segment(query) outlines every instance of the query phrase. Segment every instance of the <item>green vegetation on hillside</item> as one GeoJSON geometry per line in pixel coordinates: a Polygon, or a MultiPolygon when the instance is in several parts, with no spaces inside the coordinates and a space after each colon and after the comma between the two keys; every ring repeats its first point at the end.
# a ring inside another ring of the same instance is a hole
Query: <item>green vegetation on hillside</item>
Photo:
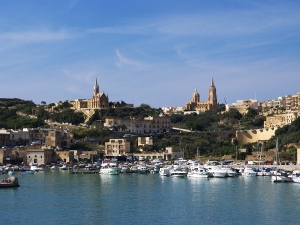
{"type": "MultiPolygon", "coordinates": [[[[249,152],[257,150],[256,143],[238,146],[235,139],[235,131],[238,129],[255,129],[263,127],[265,117],[261,115],[255,110],[251,109],[244,115],[235,110],[224,112],[224,105],[220,105],[219,112],[209,112],[198,114],[194,113],[186,115],[178,114],[173,114],[170,118],[173,127],[182,128],[194,131],[190,133],[168,133],[156,135],[157,139],[154,146],[145,146],[144,149],[151,151],[158,151],[170,146],[177,150],[184,150],[186,157],[193,157],[199,155],[210,157],[220,158],[224,155],[230,155],[234,158],[244,159],[245,155],[241,154],[236,155],[236,148],[247,148],[249,152]]],[[[0,128],[13,129],[41,127],[45,127],[49,126],[43,121],[48,120],[53,122],[66,123],[70,123],[74,125],[78,125],[85,122],[85,116],[82,112],[74,111],[68,101],[62,102],[56,106],[52,103],[48,105],[44,102],[38,106],[31,101],[26,101],[19,99],[0,99],[0,128]]],[[[113,108],[95,110],[95,113],[89,119],[87,123],[88,127],[83,127],[73,128],[74,137],[79,140],[92,139],[96,139],[98,144],[102,145],[112,137],[122,137],[122,133],[116,133],[125,129],[121,126],[114,127],[114,132],[103,127],[103,124],[106,118],[133,118],[137,119],[161,114],[163,110],[152,108],[146,104],[142,104],[137,108],[128,107],[125,102],[116,103],[109,103],[113,108]]],[[[278,129],[275,137],[264,143],[264,152],[275,148],[276,138],[279,138],[281,160],[287,160],[291,161],[295,159],[296,148],[300,141],[300,117],[291,124],[278,129]]],[[[128,138],[131,143],[133,153],[138,150],[136,137],[128,138]]],[[[77,143],[77,147],[82,148],[83,142],[77,143]]]]}

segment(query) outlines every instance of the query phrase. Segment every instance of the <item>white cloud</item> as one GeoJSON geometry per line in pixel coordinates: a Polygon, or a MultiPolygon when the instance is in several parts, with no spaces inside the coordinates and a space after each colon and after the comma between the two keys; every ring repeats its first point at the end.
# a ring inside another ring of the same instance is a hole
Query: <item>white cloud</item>
{"type": "Polygon", "coordinates": [[[135,25],[129,26],[131,25],[124,25],[126,26],[122,26],[104,27],[87,29],[87,32],[93,33],[97,33],[116,34],[120,34],[137,35],[143,35],[150,34],[149,29],[149,27],[147,27],[140,25],[135,25]]]}
{"type": "Polygon", "coordinates": [[[41,29],[43,30],[35,30],[19,32],[12,32],[0,33],[0,40],[7,41],[28,42],[35,42],[54,41],[58,41],[73,38],[78,35],[69,32],[68,30],[62,29],[57,31],[53,31],[45,29],[41,29]]]}
{"type": "Polygon", "coordinates": [[[116,63],[117,66],[120,67],[129,66],[135,69],[145,69],[145,68],[147,65],[143,63],[136,60],[133,60],[126,57],[122,55],[119,51],[120,50],[116,50],[116,55],[118,59],[118,61],[116,63]]]}

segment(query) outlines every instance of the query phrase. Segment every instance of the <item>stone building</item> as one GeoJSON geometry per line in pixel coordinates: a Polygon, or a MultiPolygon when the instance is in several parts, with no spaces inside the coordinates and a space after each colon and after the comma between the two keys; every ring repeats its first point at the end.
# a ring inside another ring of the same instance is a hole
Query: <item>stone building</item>
{"type": "Polygon", "coordinates": [[[156,159],[165,160],[171,160],[175,159],[184,158],[184,152],[182,151],[174,151],[172,147],[165,147],[167,148],[163,151],[162,151],[154,152],[156,151],[148,152],[134,153],[133,155],[137,157],[141,157],[146,159],[147,160],[152,160],[156,159]]]}
{"type": "Polygon", "coordinates": [[[10,130],[2,129],[0,131],[0,147],[6,147],[10,145],[10,130]]]}
{"type": "Polygon", "coordinates": [[[45,140],[45,144],[51,147],[57,147],[61,148],[62,146],[62,138],[61,131],[57,130],[53,130],[49,131],[48,135],[45,140]]]}
{"type": "Polygon", "coordinates": [[[226,110],[227,112],[231,110],[237,110],[239,113],[244,114],[248,113],[249,108],[256,109],[254,110],[260,111],[261,109],[261,108],[260,104],[258,100],[248,99],[250,100],[237,100],[237,102],[232,104],[226,104],[226,110]]]}
{"type": "Polygon", "coordinates": [[[128,153],[130,153],[130,142],[129,142],[125,139],[109,139],[109,142],[105,142],[105,156],[112,157],[120,156],[121,155],[125,155],[128,153]]]}
{"type": "Polygon", "coordinates": [[[125,132],[140,134],[160,133],[169,132],[171,128],[171,124],[170,119],[169,117],[163,114],[162,114],[158,116],[152,116],[146,117],[142,119],[128,118],[123,118],[119,119],[115,118],[106,118],[105,121],[104,126],[109,128],[113,128],[115,126],[123,126],[122,131],[125,132]]]}
{"type": "Polygon", "coordinates": [[[27,164],[37,164],[41,165],[41,164],[45,165],[51,163],[53,160],[53,150],[46,146],[36,145],[32,146],[28,146],[27,149],[27,164]]]}
{"type": "Polygon", "coordinates": [[[64,150],[58,150],[54,151],[55,155],[54,158],[55,156],[55,161],[61,161],[67,163],[73,162],[74,160],[74,151],[64,150]]]}
{"type": "Polygon", "coordinates": [[[192,101],[187,102],[184,107],[184,111],[194,111],[198,112],[215,111],[218,109],[217,96],[216,91],[216,87],[215,87],[213,78],[212,77],[210,88],[209,87],[208,101],[201,102],[200,99],[200,95],[197,91],[197,89],[196,88],[194,94],[193,92],[192,101]]]}
{"type": "Polygon", "coordinates": [[[73,106],[73,108],[78,109],[97,109],[106,108],[109,106],[109,102],[108,95],[107,95],[103,92],[99,92],[99,86],[97,80],[97,78],[94,86],[93,95],[91,99],[77,99],[73,101],[70,101],[70,102],[73,106]]]}
{"type": "Polygon", "coordinates": [[[281,127],[285,125],[290,124],[296,119],[298,118],[298,113],[287,113],[283,114],[275,114],[272,116],[266,116],[266,120],[264,122],[264,127],[267,128],[271,127],[280,126],[281,127]]]}

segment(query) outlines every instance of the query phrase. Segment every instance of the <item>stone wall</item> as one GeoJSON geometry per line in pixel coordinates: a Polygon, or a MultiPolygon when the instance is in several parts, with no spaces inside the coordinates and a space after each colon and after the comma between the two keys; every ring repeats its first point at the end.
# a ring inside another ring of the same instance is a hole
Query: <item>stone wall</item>
{"type": "Polygon", "coordinates": [[[273,127],[271,128],[256,129],[246,130],[240,130],[236,131],[236,136],[239,145],[241,144],[254,143],[258,141],[263,141],[268,140],[273,136],[275,135],[275,131],[277,130],[277,127],[273,127]]]}

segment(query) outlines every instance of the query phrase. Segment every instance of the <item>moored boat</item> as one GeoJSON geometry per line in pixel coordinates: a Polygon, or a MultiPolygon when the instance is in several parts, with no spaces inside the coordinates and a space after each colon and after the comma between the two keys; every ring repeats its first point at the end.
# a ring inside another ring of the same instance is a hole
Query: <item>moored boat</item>
{"type": "Polygon", "coordinates": [[[162,167],[161,169],[160,167],[159,174],[162,176],[170,176],[170,167],[164,168],[166,167],[162,167]]]}
{"type": "Polygon", "coordinates": [[[59,168],[60,167],[54,165],[50,167],[50,170],[58,170],[59,168]]]}
{"type": "Polygon", "coordinates": [[[21,174],[33,174],[36,172],[34,170],[26,169],[20,169],[19,172],[21,174]]]}
{"type": "Polygon", "coordinates": [[[64,163],[60,168],[60,170],[68,170],[69,169],[64,163]]]}
{"type": "Polygon", "coordinates": [[[147,167],[144,165],[139,165],[138,168],[138,173],[142,174],[146,174],[147,172],[147,167]]]}
{"type": "Polygon", "coordinates": [[[188,177],[203,178],[208,178],[208,173],[203,166],[200,165],[200,163],[193,163],[190,169],[190,170],[187,175],[188,177]]]}
{"type": "Polygon", "coordinates": [[[294,179],[281,175],[272,175],[271,177],[271,181],[274,182],[292,182],[293,180],[294,179]]]}
{"type": "Polygon", "coordinates": [[[119,175],[121,173],[121,169],[116,162],[104,162],[103,164],[102,162],[99,173],[101,174],[114,175],[119,175]]]}
{"type": "Polygon", "coordinates": [[[170,176],[175,177],[186,177],[187,175],[187,171],[179,166],[177,166],[175,165],[170,171],[170,176]]]}
{"type": "Polygon", "coordinates": [[[257,172],[252,168],[250,167],[246,167],[242,170],[241,174],[242,176],[249,177],[253,177],[257,176],[257,172]]]}

